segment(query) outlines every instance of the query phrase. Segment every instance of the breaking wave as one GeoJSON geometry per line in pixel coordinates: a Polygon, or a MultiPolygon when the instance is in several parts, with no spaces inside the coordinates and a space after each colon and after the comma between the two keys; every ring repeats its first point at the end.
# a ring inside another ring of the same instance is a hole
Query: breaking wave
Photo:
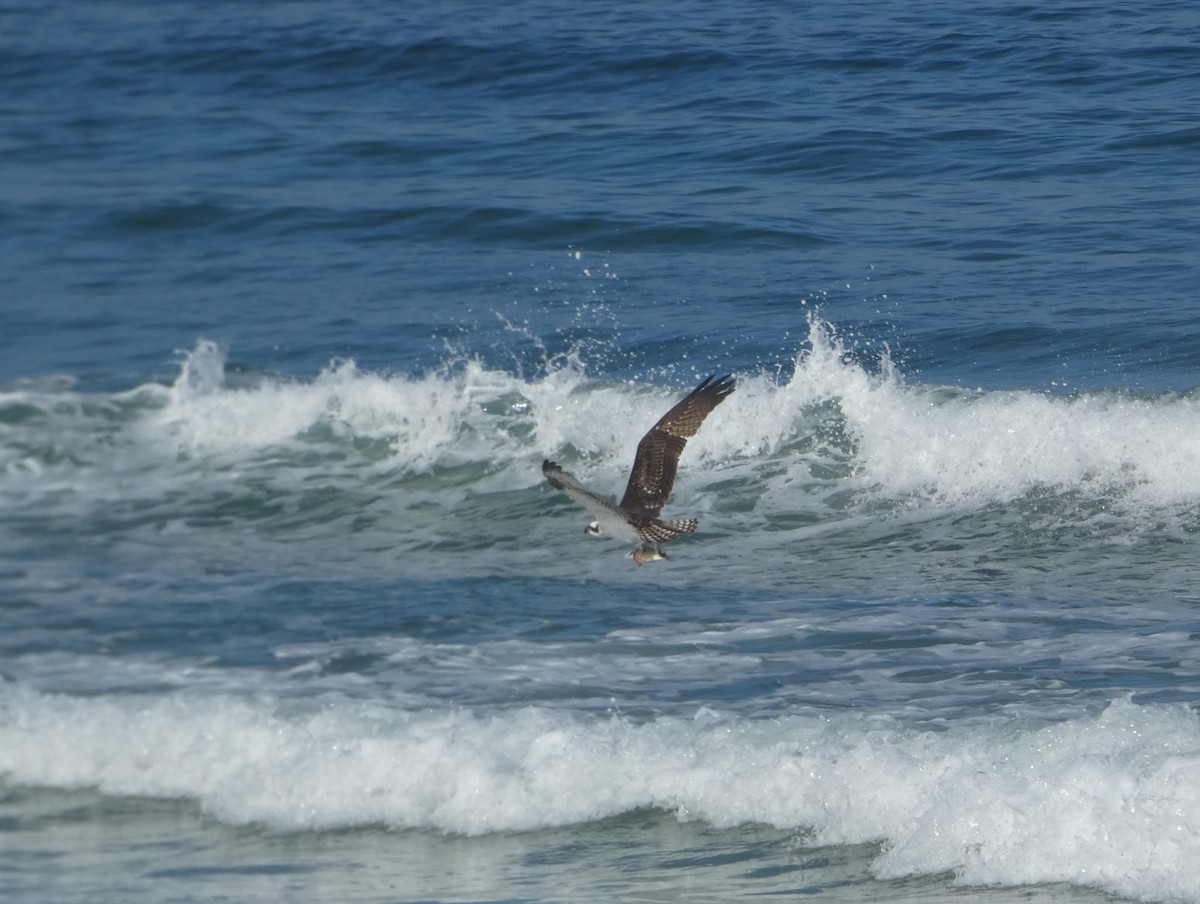
{"type": "Polygon", "coordinates": [[[191,695],[67,697],[0,683],[0,773],[9,782],[67,788],[95,788],[107,794],[190,799],[221,820],[291,831],[380,826],[467,834],[522,831],[596,820],[648,807],[723,827],[755,822],[797,831],[805,844],[878,843],[873,869],[880,878],[952,872],[965,884],[1073,883],[1155,901],[1200,898],[1200,721],[1187,707],[1115,701],[1100,713],[1049,725],[982,724],[937,731],[906,729],[880,717],[785,717],[751,721],[701,709],[691,718],[663,717],[640,723],[621,716],[595,717],[533,707],[482,715],[463,710],[403,711],[376,702],[335,700],[283,703],[252,699],[191,695]]]}
{"type": "MultiPolygon", "coordinates": [[[[187,496],[199,481],[229,493],[252,484],[276,508],[287,509],[287,497],[317,482],[362,494],[447,492],[449,498],[526,490],[541,485],[538,463],[552,455],[600,487],[621,485],[639,436],[687,387],[612,382],[588,375],[579,360],[568,356],[547,362],[541,374],[523,378],[469,361],[421,375],[370,373],[340,359],[309,381],[227,369],[224,348],[203,339],[184,357],[173,385],[149,384],[111,395],[82,392],[67,379],[12,387],[0,393],[0,491],[11,504],[35,506],[187,496]]],[[[789,374],[738,373],[740,388],[689,444],[677,492],[694,505],[701,487],[733,496],[729,509],[772,517],[791,511],[817,518],[842,517],[857,505],[930,508],[978,507],[1055,494],[1094,499],[1105,507],[1190,505],[1200,498],[1200,396],[1195,392],[1139,396],[1117,390],[1058,396],[1020,389],[998,393],[909,383],[885,354],[872,358],[845,344],[831,325],[815,317],[789,374]]],[[[736,361],[721,361],[712,370],[736,369],[736,361]]]]}

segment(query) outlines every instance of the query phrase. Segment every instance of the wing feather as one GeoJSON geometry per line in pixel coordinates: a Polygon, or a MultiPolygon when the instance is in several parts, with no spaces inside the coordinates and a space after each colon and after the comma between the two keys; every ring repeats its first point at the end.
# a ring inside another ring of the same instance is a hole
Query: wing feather
{"type": "Polygon", "coordinates": [[[735,390],[737,381],[729,374],[719,377],[709,376],[665,414],[640,441],[628,484],[620,505],[623,510],[644,517],[657,517],[670,494],[675,480],[679,458],[689,438],[695,435],[710,412],[735,390]]]}
{"type": "Polygon", "coordinates": [[[590,511],[598,518],[616,517],[626,521],[624,513],[610,500],[597,494],[583,486],[573,475],[561,468],[556,462],[547,459],[543,461],[542,471],[551,486],[565,493],[575,501],[590,511]]]}
{"type": "Polygon", "coordinates": [[[668,542],[682,535],[694,533],[699,523],[697,519],[679,519],[664,521],[656,519],[650,519],[638,526],[638,532],[644,540],[661,544],[668,542]]]}

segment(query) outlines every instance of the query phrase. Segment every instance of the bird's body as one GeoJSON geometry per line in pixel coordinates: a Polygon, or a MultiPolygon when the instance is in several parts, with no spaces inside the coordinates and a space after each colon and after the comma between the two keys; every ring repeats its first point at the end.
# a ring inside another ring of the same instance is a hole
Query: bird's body
{"type": "Polygon", "coordinates": [[[658,516],[672,489],[680,455],[689,437],[694,436],[709,413],[735,389],[735,379],[728,375],[718,378],[708,377],[657,422],[640,441],[626,491],[620,503],[615,503],[583,486],[576,478],[548,459],[543,461],[542,472],[551,484],[591,511],[595,519],[585,529],[588,534],[605,535],[636,544],[629,555],[638,565],[665,558],[660,545],[685,534],[693,533],[698,525],[697,519],[662,520],[658,516]]]}

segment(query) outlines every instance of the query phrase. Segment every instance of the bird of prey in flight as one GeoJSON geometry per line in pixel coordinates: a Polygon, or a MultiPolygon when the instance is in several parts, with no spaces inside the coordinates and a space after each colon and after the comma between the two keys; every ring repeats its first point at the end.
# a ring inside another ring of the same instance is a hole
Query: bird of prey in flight
{"type": "Polygon", "coordinates": [[[660,519],[659,514],[673,487],[679,459],[688,438],[694,436],[710,412],[735,390],[737,381],[730,375],[708,377],[666,413],[640,440],[624,497],[617,503],[586,488],[576,478],[549,459],[543,460],[542,471],[549,483],[589,510],[596,517],[585,529],[586,534],[610,536],[636,544],[628,555],[637,565],[666,558],[660,546],[680,536],[693,533],[699,524],[697,519],[660,519]]]}

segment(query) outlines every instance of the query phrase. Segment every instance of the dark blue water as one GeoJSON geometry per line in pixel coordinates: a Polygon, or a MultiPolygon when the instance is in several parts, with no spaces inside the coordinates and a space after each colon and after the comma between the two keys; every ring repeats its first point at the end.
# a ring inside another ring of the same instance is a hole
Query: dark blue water
{"type": "Polygon", "coordinates": [[[0,4],[0,827],[12,900],[717,901],[763,892],[861,900],[1200,900],[1200,735],[1196,549],[1200,526],[1200,213],[1200,10],[1183,0],[1146,4],[618,4],[10,2],[0,4]],[[703,375],[733,371],[740,386],[688,444],[666,516],[702,520],[663,562],[635,568],[620,544],[585,537],[586,514],[543,482],[539,463],[551,456],[601,492],[620,492],[640,435],[703,375]]]}

